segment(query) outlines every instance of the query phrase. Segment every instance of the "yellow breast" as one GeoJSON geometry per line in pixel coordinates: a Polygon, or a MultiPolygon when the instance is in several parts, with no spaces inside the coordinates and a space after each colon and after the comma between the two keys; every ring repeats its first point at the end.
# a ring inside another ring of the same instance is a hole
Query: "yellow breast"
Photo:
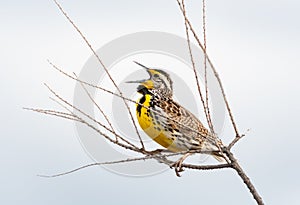
{"type": "Polygon", "coordinates": [[[167,136],[167,134],[160,125],[156,125],[155,126],[154,121],[149,113],[147,108],[150,106],[150,101],[152,96],[149,94],[147,94],[137,101],[136,113],[139,124],[146,134],[159,144],[164,147],[171,151],[175,152],[180,151],[176,146],[174,142],[174,140],[167,136]],[[143,106],[139,105],[139,103],[144,105],[143,106]]]}

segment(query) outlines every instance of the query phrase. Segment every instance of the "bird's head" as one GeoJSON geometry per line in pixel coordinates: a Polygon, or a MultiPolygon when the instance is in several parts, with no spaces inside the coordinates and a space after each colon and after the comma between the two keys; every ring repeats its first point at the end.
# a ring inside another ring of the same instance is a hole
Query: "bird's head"
{"type": "Polygon", "coordinates": [[[137,62],[134,62],[144,68],[146,70],[150,77],[149,79],[146,79],[134,81],[129,81],[126,83],[140,83],[137,89],[138,92],[143,93],[145,92],[145,89],[150,92],[155,92],[162,95],[171,97],[173,93],[173,83],[169,75],[169,74],[162,70],[158,69],[149,68],[137,62]]]}

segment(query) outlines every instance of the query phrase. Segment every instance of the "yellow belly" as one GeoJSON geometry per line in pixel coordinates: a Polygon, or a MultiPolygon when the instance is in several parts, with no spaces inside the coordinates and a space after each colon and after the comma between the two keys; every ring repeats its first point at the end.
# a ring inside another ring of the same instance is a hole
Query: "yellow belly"
{"type": "Polygon", "coordinates": [[[157,143],[171,151],[176,152],[180,151],[176,146],[174,142],[171,138],[166,135],[166,133],[160,125],[154,125],[153,122],[152,118],[147,113],[147,108],[145,108],[150,106],[150,103],[151,95],[147,94],[144,96],[145,98],[142,102],[140,98],[137,102],[141,103],[145,106],[139,106],[139,104],[137,104],[137,108],[136,113],[138,121],[141,127],[147,135],[153,139],[157,143]],[[159,126],[159,129],[154,128],[159,126]]]}

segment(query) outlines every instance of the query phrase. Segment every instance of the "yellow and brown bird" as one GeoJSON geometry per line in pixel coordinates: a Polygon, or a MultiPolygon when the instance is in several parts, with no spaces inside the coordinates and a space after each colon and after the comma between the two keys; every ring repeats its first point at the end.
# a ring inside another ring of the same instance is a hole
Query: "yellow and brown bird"
{"type": "Polygon", "coordinates": [[[218,148],[219,140],[205,128],[201,122],[189,111],[173,100],[173,83],[168,73],[162,70],[149,68],[135,61],[135,63],[143,67],[148,73],[150,77],[149,79],[134,81],[129,81],[129,83],[138,83],[137,92],[143,95],[137,102],[136,109],[136,116],[141,127],[147,135],[151,137],[156,142],[162,146],[173,152],[178,152],[192,150],[199,150],[207,152],[215,151],[211,153],[217,160],[221,161],[223,157],[222,157],[221,153],[215,152],[218,148]]]}

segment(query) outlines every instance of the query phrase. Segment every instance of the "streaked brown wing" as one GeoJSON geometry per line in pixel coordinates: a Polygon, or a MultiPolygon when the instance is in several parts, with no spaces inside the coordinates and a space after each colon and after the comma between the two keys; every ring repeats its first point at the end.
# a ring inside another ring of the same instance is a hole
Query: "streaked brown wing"
{"type": "Polygon", "coordinates": [[[203,125],[193,114],[182,106],[172,100],[168,100],[170,101],[167,101],[167,105],[163,107],[165,107],[165,112],[170,119],[168,120],[168,124],[172,126],[173,130],[178,134],[180,133],[184,139],[189,142],[192,146],[201,147],[202,147],[203,143],[206,142],[205,144],[209,143],[210,145],[211,143],[214,148],[215,140],[213,136],[212,137],[209,131],[203,125]]]}

